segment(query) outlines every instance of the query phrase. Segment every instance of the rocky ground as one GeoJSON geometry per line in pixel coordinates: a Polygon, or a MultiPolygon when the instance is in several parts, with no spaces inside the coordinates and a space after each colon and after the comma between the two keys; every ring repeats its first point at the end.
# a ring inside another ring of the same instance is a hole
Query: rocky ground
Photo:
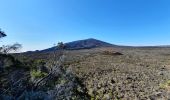
{"type": "Polygon", "coordinates": [[[160,49],[162,48],[128,48],[124,49],[120,48],[114,49],[116,48],[99,48],[101,49],[97,49],[86,52],[81,52],[81,55],[84,55],[80,61],[75,63],[70,64],[72,67],[77,76],[78,76],[83,79],[84,79],[84,83],[88,90],[88,94],[94,99],[101,99],[128,100],[144,100],[148,99],[153,100],[166,100],[170,99],[170,95],[168,90],[169,88],[168,83],[170,86],[170,82],[166,83],[169,81],[170,77],[170,49],[166,48],[160,49]],[[117,52],[121,53],[122,54],[117,54],[117,52]]]}
{"type": "MultiPolygon", "coordinates": [[[[63,57],[64,63],[64,68],[69,69],[72,75],[77,79],[82,81],[76,81],[77,87],[76,85],[69,87],[74,90],[73,88],[76,87],[76,91],[82,91],[81,94],[74,94],[78,96],[78,99],[105,100],[170,100],[170,48],[155,48],[149,47],[151,48],[101,48],[81,50],[64,51],[64,55],[63,57]],[[83,95],[85,95],[86,98],[83,98],[83,95]]],[[[46,53],[26,54],[17,56],[21,59],[21,58],[28,59],[40,59],[46,61],[53,59],[54,52],[52,53],[46,53]]],[[[73,82],[72,79],[68,79],[65,76],[64,80],[69,80],[69,82],[73,82]]],[[[62,75],[67,76],[65,71],[62,75]]],[[[55,88],[51,89],[55,92],[55,88]]],[[[63,83],[63,81],[60,82],[63,83]]],[[[73,91],[72,92],[74,95],[73,91]]]]}

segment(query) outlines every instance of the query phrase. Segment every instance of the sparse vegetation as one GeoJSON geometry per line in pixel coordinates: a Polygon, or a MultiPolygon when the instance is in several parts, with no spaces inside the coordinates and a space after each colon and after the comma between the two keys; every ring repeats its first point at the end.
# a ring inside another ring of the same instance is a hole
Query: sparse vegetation
{"type": "Polygon", "coordinates": [[[168,98],[169,94],[168,95],[170,84],[170,68],[169,70],[170,64],[169,60],[170,58],[170,48],[117,48],[107,47],[90,49],[74,50],[67,50],[63,48],[63,43],[58,46],[62,48],[53,52],[43,52],[15,54],[0,54],[0,72],[0,99],[4,100],[23,99],[27,98],[30,100],[35,100],[39,99],[44,100],[53,100],[57,99],[61,100],[65,99],[82,100],[118,100],[127,99],[131,100],[135,99],[144,100],[149,99],[153,100],[160,99],[166,100],[168,98]]]}
{"type": "MultiPolygon", "coordinates": [[[[0,99],[3,100],[12,100],[17,99],[22,100],[24,99],[35,100],[39,99],[44,100],[48,99],[49,100],[53,100],[57,99],[61,100],[66,99],[76,99],[81,100],[79,99],[85,100],[89,98],[89,95],[85,92],[87,91],[85,87],[84,87],[82,83],[76,75],[74,75],[72,71],[63,66],[64,59],[63,58],[63,54],[58,56],[54,53],[57,53],[55,52],[52,54],[56,56],[49,56],[55,58],[46,59],[30,59],[27,57],[22,55],[12,54],[14,55],[6,54],[10,51],[12,50],[16,50],[21,46],[18,44],[16,44],[12,46],[5,46],[1,47],[1,51],[0,58],[0,99]]],[[[64,49],[63,45],[59,45],[61,46],[61,50],[64,49]]],[[[1,32],[3,33],[1,37],[5,36],[3,32],[1,32]]]]}
{"type": "MultiPolygon", "coordinates": [[[[47,72],[42,72],[44,71],[38,68],[40,67],[32,67],[35,69],[31,70],[26,70],[21,67],[20,69],[16,69],[10,70],[9,74],[8,72],[7,74],[5,70],[1,75],[6,76],[13,74],[12,75],[13,78],[11,79],[7,77],[0,77],[1,81],[0,83],[2,92],[0,96],[1,99],[11,99],[9,100],[16,99],[21,99],[28,98],[32,100],[33,99],[47,99],[45,98],[54,99],[63,99],[67,98],[72,99],[70,98],[79,99],[86,99],[90,97],[86,94],[86,90],[83,86],[81,82],[69,69],[65,69],[60,65],[59,65],[52,63],[50,70],[48,67],[44,66],[48,70],[44,70],[47,72]],[[13,87],[8,87],[10,85],[13,87]],[[10,82],[13,81],[12,83],[10,82]]],[[[37,60],[37,64],[40,66],[44,65],[44,62],[40,60],[37,60]]]]}
{"type": "MultiPolygon", "coordinates": [[[[12,45],[4,45],[1,47],[0,48],[0,53],[5,54],[9,53],[10,52],[15,52],[21,48],[22,48],[22,45],[18,43],[16,43],[12,45]]],[[[1,38],[8,36],[4,33],[6,32],[1,31],[1,28],[0,30],[0,38],[1,38]]]]}
{"type": "Polygon", "coordinates": [[[21,48],[22,48],[21,44],[16,43],[12,45],[4,45],[1,47],[0,48],[0,52],[4,54],[7,54],[11,52],[15,52],[21,48]]]}
{"type": "Polygon", "coordinates": [[[170,89],[170,80],[166,81],[165,83],[161,83],[160,86],[160,88],[165,89],[170,89]]]}
{"type": "Polygon", "coordinates": [[[5,33],[6,32],[3,32],[0,28],[0,38],[7,36],[5,33]]]}
{"type": "Polygon", "coordinates": [[[47,73],[39,71],[38,69],[38,71],[34,70],[33,70],[30,72],[31,76],[31,77],[36,78],[42,78],[48,75],[47,74],[47,73]]]}
{"type": "Polygon", "coordinates": [[[57,47],[60,49],[65,49],[66,47],[66,45],[62,42],[58,42],[57,47]]]}

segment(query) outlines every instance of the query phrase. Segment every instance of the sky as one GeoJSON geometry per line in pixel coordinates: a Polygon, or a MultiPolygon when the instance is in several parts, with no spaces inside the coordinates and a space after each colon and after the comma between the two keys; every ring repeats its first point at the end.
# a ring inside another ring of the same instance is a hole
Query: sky
{"type": "Polygon", "coordinates": [[[151,45],[170,45],[170,0],[0,0],[0,27],[8,36],[0,40],[0,45],[5,44],[12,44],[17,42],[23,45],[22,51],[39,50],[45,49],[51,47],[55,44],[60,41],[67,42],[84,39],[90,38],[94,38],[108,42],[113,44],[122,45],[138,46],[151,45]]]}

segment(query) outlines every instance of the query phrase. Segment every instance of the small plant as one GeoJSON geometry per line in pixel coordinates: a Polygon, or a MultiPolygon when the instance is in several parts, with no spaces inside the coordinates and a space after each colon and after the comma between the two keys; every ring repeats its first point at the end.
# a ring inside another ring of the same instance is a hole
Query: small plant
{"type": "Polygon", "coordinates": [[[0,38],[5,37],[6,36],[5,32],[1,31],[1,28],[0,31],[0,38]]]}
{"type": "Polygon", "coordinates": [[[57,47],[62,50],[63,49],[67,48],[66,47],[66,45],[62,42],[58,42],[57,47]]]}
{"type": "MultiPolygon", "coordinates": [[[[16,43],[12,45],[4,45],[1,47],[0,48],[0,53],[3,54],[7,54],[11,52],[15,52],[23,47],[22,46],[22,45],[18,43],[16,43]]],[[[0,28],[0,39],[7,36],[3,30],[2,32],[0,28]]]]}
{"type": "Polygon", "coordinates": [[[160,84],[160,88],[163,89],[165,89],[170,88],[170,80],[168,80],[168,81],[162,84],[160,84]]]}
{"type": "Polygon", "coordinates": [[[40,65],[45,65],[45,61],[41,59],[37,59],[39,60],[35,60],[35,64],[40,65]]]}
{"type": "Polygon", "coordinates": [[[31,77],[36,78],[41,78],[47,76],[47,73],[39,71],[38,69],[38,71],[34,70],[33,70],[30,72],[31,76],[31,77]]]}

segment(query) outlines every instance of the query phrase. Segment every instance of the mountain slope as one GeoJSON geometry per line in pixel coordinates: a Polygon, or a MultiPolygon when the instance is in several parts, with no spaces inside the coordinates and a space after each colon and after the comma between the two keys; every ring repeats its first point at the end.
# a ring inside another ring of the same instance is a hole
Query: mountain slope
{"type": "MultiPolygon", "coordinates": [[[[67,43],[65,43],[66,49],[69,50],[74,50],[83,49],[87,49],[99,47],[108,47],[117,46],[106,42],[104,42],[96,39],[90,38],[88,39],[75,41],[67,43]]],[[[42,50],[42,52],[46,52],[53,51],[59,48],[51,47],[53,48],[47,48],[49,49],[42,50]]]]}
{"type": "Polygon", "coordinates": [[[100,47],[104,47],[113,46],[112,44],[101,41],[96,39],[91,38],[89,39],[81,40],[77,41],[73,41],[73,42],[66,43],[66,47],[68,47],[70,49],[75,49],[88,48],[100,47]]]}

